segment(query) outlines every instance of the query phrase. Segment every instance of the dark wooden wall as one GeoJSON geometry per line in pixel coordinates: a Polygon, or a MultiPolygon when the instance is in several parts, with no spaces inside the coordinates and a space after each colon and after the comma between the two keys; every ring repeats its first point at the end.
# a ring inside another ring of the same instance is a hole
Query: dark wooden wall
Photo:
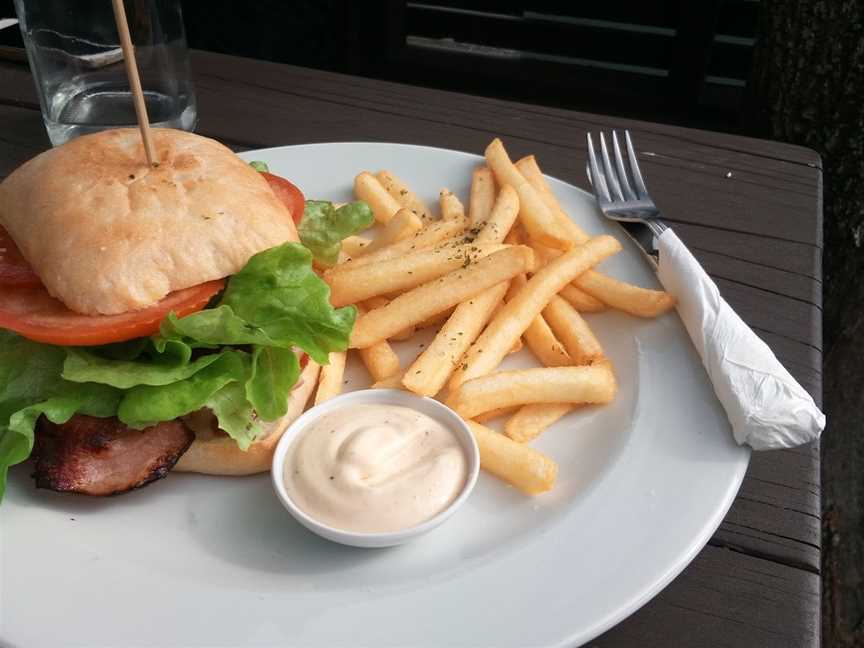
{"type": "Polygon", "coordinates": [[[736,127],[753,49],[757,3],[752,0],[656,0],[649,2],[610,0],[600,3],[572,2],[564,0],[425,0],[421,2],[391,0],[377,3],[378,15],[355,11],[349,22],[358,26],[362,18],[383,29],[386,48],[370,48],[354,39],[350,53],[352,72],[396,80],[565,107],[624,114],[695,125],[708,124],[736,127]]]}

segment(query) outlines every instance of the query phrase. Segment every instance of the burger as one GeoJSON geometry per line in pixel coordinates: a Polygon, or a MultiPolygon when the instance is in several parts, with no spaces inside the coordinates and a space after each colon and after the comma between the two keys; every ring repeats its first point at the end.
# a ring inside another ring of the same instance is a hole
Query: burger
{"type": "Polygon", "coordinates": [[[335,209],[331,202],[307,201],[294,185],[255,163],[251,166],[215,140],[172,129],[152,130],[157,162],[148,166],[137,129],[116,129],[78,138],[27,161],[0,184],[0,494],[4,492],[8,468],[32,456],[36,486],[61,491],[98,495],[117,494],[144,486],[174,470],[223,475],[244,475],[268,470],[274,447],[287,425],[304,409],[328,354],[346,349],[357,310],[331,307],[328,287],[315,272],[315,265],[334,263],[342,238],[372,224],[371,210],[361,202],[335,209]]]}

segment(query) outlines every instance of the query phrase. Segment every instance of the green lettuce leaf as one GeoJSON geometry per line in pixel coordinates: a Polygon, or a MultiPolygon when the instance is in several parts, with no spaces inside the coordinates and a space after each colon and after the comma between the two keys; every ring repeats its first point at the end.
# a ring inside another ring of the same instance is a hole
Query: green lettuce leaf
{"type": "MultiPolygon", "coordinates": [[[[320,364],[327,364],[329,352],[346,350],[357,310],[352,306],[334,309],[330,303],[330,288],[312,271],[310,251],[298,243],[286,243],[253,256],[242,271],[232,277],[223,295],[221,304],[229,307],[236,316],[253,326],[261,329],[272,340],[271,345],[286,348],[298,346],[320,364]]],[[[198,318],[199,312],[183,319],[198,318]]],[[[221,343],[233,344],[237,342],[226,340],[221,343]]]]}
{"type": "Polygon", "coordinates": [[[238,382],[230,382],[213,394],[204,404],[211,409],[219,422],[219,427],[236,441],[241,450],[247,450],[260,432],[260,427],[255,419],[253,408],[251,404],[247,399],[245,386],[238,382]]]}
{"type": "Polygon", "coordinates": [[[214,345],[256,345],[289,349],[296,346],[308,353],[317,363],[325,364],[331,351],[345,350],[356,315],[355,307],[334,309],[330,303],[330,287],[312,271],[310,251],[298,243],[287,243],[254,255],[242,270],[231,278],[218,306],[181,318],[171,315],[162,323],[157,348],[167,340],[214,345]]]}
{"type": "Polygon", "coordinates": [[[94,348],[102,356],[118,360],[133,360],[141,355],[150,345],[150,339],[146,338],[137,338],[128,341],[108,344],[99,346],[94,348]]]}
{"type": "Polygon", "coordinates": [[[63,423],[77,412],[100,417],[112,416],[116,411],[122,392],[110,386],[92,383],[74,383],[65,380],[60,376],[66,355],[64,349],[32,342],[6,330],[0,330],[0,500],[5,492],[6,479],[9,467],[27,459],[33,447],[35,423],[41,413],[55,423],[63,423]]]}
{"type": "MultiPolygon", "coordinates": [[[[219,360],[220,354],[205,355],[191,362],[189,356],[184,352],[180,355],[165,353],[152,360],[148,359],[130,360],[113,360],[79,348],[66,348],[67,356],[63,366],[62,378],[77,383],[94,382],[108,385],[122,389],[126,389],[139,385],[150,385],[157,386],[166,385],[187,379],[202,369],[219,360]]],[[[184,348],[175,344],[167,348],[174,349],[184,348]]]]}
{"type": "Polygon", "coordinates": [[[156,343],[157,349],[171,342],[193,342],[215,345],[238,345],[257,344],[269,346],[278,346],[277,342],[271,339],[264,330],[237,316],[230,306],[223,305],[202,311],[179,319],[172,313],[164,320],[160,328],[161,337],[156,343]]]}
{"type": "Polygon", "coordinates": [[[162,421],[169,421],[199,409],[218,391],[231,382],[245,382],[250,370],[249,354],[239,351],[225,349],[218,355],[216,360],[186,379],[166,385],[137,385],[125,392],[117,410],[118,419],[130,427],[143,428],[162,421]]]}
{"type": "Polygon", "coordinates": [[[246,383],[245,390],[246,398],[262,420],[273,421],[285,415],[290,392],[300,375],[300,368],[297,356],[292,350],[275,347],[257,347],[253,350],[251,375],[246,383]]]}
{"type": "Polygon", "coordinates": [[[336,209],[330,201],[306,201],[303,217],[297,230],[301,241],[313,254],[315,259],[321,264],[331,266],[337,262],[342,240],[370,227],[374,221],[373,211],[365,202],[353,202],[336,209]]]}
{"type": "Polygon", "coordinates": [[[248,163],[252,168],[259,172],[269,172],[269,167],[265,162],[261,161],[252,161],[248,163]]]}

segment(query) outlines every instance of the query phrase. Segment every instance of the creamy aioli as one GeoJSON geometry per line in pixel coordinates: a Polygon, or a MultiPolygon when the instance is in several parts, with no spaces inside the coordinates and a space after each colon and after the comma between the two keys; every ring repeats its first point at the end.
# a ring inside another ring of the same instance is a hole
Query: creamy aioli
{"type": "Polygon", "coordinates": [[[468,475],[468,460],[459,439],[445,426],[427,415],[405,407],[374,404],[362,404],[335,410],[320,417],[303,430],[288,450],[283,477],[288,494],[300,509],[315,520],[342,530],[368,533],[397,531],[422,523],[448,507],[464,488],[468,475]]]}

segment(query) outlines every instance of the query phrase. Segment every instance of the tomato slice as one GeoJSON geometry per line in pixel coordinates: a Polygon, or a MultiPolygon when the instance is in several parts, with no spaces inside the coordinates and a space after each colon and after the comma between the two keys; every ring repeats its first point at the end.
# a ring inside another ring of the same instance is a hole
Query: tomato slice
{"type": "Polygon", "coordinates": [[[171,293],[154,305],[145,309],[114,315],[84,315],[68,309],[63,303],[49,295],[45,287],[4,287],[0,292],[0,327],[14,331],[31,340],[55,345],[70,346],[97,345],[124,341],[157,333],[163,319],[172,311],[180,318],[203,309],[214,295],[224,288],[225,280],[219,279],[171,293]]]}
{"type": "Polygon", "coordinates": [[[39,286],[41,283],[40,279],[23,256],[12,238],[4,228],[0,227],[0,286],[39,286]]]}
{"type": "Polygon", "coordinates": [[[302,192],[291,182],[279,176],[266,172],[261,172],[276,195],[290,210],[295,224],[299,224],[302,218],[305,206],[305,198],[302,192]]]}

